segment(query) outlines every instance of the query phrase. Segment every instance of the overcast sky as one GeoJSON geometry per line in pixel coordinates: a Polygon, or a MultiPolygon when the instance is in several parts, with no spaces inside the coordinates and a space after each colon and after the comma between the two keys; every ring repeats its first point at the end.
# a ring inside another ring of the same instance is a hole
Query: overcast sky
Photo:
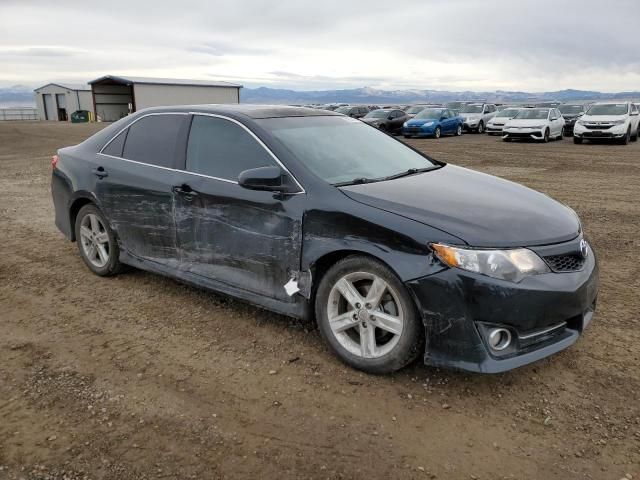
{"type": "Polygon", "coordinates": [[[640,90],[640,0],[406,0],[394,2],[387,0],[242,0],[226,1],[204,0],[0,0],[0,86],[22,84],[34,87],[53,81],[84,82],[107,74],[228,80],[250,87],[265,86],[302,90],[346,88],[367,86],[386,89],[503,90],[549,91],[570,88],[609,91],[640,90]]]}

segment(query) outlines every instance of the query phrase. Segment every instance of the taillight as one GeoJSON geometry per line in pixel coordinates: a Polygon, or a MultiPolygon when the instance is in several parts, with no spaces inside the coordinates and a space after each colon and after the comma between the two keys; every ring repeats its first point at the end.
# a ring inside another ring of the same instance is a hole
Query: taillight
{"type": "Polygon", "coordinates": [[[51,165],[53,169],[55,169],[59,160],[59,156],[57,155],[53,155],[51,159],[51,165]]]}

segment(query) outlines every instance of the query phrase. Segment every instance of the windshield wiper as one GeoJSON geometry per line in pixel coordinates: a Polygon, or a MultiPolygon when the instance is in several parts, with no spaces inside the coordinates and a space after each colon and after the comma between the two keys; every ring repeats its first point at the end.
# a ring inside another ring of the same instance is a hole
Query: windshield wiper
{"type": "Polygon", "coordinates": [[[417,174],[436,169],[441,168],[441,165],[435,165],[431,167],[419,168],[411,168],[405,171],[385,177],[384,177],[379,180],[390,180],[404,177],[417,174]]]}
{"type": "Polygon", "coordinates": [[[363,177],[358,177],[360,178],[355,178],[351,180],[332,184],[334,186],[338,187],[345,186],[362,184],[376,182],[376,181],[380,181],[383,179],[374,179],[363,177]]]}

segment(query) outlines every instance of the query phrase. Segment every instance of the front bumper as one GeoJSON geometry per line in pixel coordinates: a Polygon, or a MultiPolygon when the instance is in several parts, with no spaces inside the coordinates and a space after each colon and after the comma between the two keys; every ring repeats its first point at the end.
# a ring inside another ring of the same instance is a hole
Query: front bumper
{"type": "Polygon", "coordinates": [[[426,364],[485,373],[496,373],[513,369],[547,357],[572,345],[590,322],[595,310],[598,288],[598,268],[595,256],[592,252],[587,258],[582,270],[565,273],[549,273],[528,277],[519,283],[513,283],[457,269],[447,268],[435,274],[408,282],[407,284],[415,299],[425,324],[427,339],[424,360],[426,364]],[[509,330],[513,339],[511,347],[501,352],[492,351],[487,344],[486,332],[489,327],[501,327],[509,330]]]}
{"type": "Polygon", "coordinates": [[[503,130],[503,138],[516,139],[525,139],[542,140],[544,137],[544,129],[519,128],[515,129],[503,130]]]}
{"type": "Polygon", "coordinates": [[[411,126],[403,127],[402,131],[403,135],[408,136],[421,137],[434,136],[435,132],[436,124],[431,126],[411,126]]]}
{"type": "Polygon", "coordinates": [[[486,127],[486,133],[490,135],[501,135],[503,132],[504,125],[497,125],[489,123],[486,127]]]}
{"type": "Polygon", "coordinates": [[[595,139],[618,139],[624,137],[627,133],[627,129],[625,125],[601,129],[589,128],[576,124],[574,127],[573,133],[575,137],[588,139],[592,138],[595,139]]]}

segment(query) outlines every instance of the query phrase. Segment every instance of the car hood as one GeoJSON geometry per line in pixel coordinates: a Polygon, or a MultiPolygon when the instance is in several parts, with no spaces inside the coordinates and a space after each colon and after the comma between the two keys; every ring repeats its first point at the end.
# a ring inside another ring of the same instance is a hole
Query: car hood
{"type": "Polygon", "coordinates": [[[512,119],[507,122],[505,126],[510,127],[529,127],[533,126],[544,125],[548,123],[548,119],[512,119]]]}
{"type": "Polygon", "coordinates": [[[437,120],[433,119],[417,119],[413,118],[415,119],[411,119],[406,122],[408,126],[421,126],[425,124],[430,122],[437,123],[437,120]]]}
{"type": "Polygon", "coordinates": [[[384,119],[386,118],[378,118],[374,117],[366,118],[364,117],[359,119],[362,121],[369,124],[374,123],[381,123],[386,120],[384,119]]]}
{"type": "Polygon", "coordinates": [[[576,215],[571,209],[543,194],[507,180],[452,165],[446,165],[440,169],[387,181],[341,187],[342,192],[355,201],[409,218],[456,236],[473,247],[510,247],[543,245],[571,240],[580,233],[580,224],[576,215]]]}
{"type": "Polygon", "coordinates": [[[491,124],[497,123],[498,124],[504,124],[512,120],[508,117],[493,117],[487,122],[491,124]]]}
{"type": "Polygon", "coordinates": [[[582,121],[587,122],[601,122],[605,123],[610,122],[622,120],[626,120],[627,115],[583,115],[581,118],[582,121]]]}
{"type": "Polygon", "coordinates": [[[483,114],[479,113],[460,113],[459,116],[466,120],[475,119],[479,119],[483,117],[483,114]]]}

